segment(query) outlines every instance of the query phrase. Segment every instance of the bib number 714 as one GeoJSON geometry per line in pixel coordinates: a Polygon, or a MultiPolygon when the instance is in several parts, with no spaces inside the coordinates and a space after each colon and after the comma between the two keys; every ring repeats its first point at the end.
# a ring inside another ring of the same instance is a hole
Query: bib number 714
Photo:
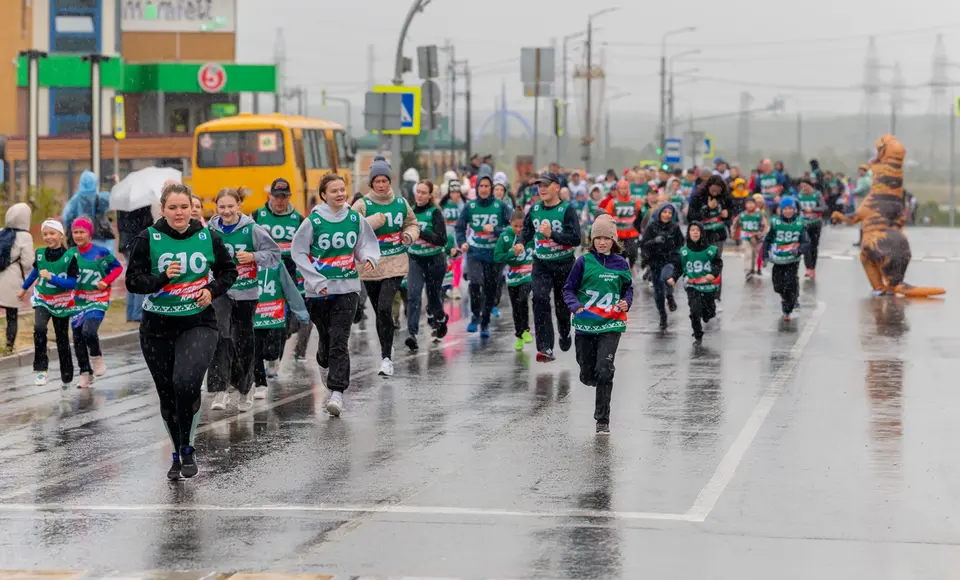
{"type": "Polygon", "coordinates": [[[584,306],[585,310],[594,306],[606,312],[610,311],[619,298],[619,296],[609,292],[602,295],[600,292],[589,290],[584,290],[589,299],[584,306]]]}

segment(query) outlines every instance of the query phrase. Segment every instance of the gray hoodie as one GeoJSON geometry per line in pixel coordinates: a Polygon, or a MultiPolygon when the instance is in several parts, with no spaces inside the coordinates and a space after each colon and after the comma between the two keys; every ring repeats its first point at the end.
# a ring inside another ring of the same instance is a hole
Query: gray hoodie
{"type": "MultiPolygon", "coordinates": [[[[279,247],[266,230],[259,226],[248,215],[240,214],[238,222],[232,231],[248,226],[252,226],[253,250],[254,260],[258,267],[269,269],[276,267],[280,263],[281,252],[279,247]]],[[[259,287],[254,287],[246,290],[228,290],[227,296],[236,301],[253,300],[259,300],[259,287]]],[[[214,216],[206,223],[209,230],[224,233],[219,216],[214,216]]]]}
{"type": "MultiPolygon", "coordinates": [[[[317,271],[310,254],[314,238],[313,224],[308,215],[303,221],[293,239],[291,246],[291,255],[303,278],[307,298],[317,298],[322,296],[322,291],[326,289],[328,295],[359,293],[361,289],[361,282],[359,278],[340,280],[329,280],[317,271]]],[[[360,235],[355,248],[356,265],[359,271],[365,262],[370,262],[375,268],[380,260],[380,249],[376,234],[365,218],[360,220],[360,235]]],[[[325,221],[340,222],[346,218],[350,210],[350,206],[345,204],[339,212],[334,213],[328,205],[321,203],[313,208],[312,213],[318,213],[325,221]]]]}

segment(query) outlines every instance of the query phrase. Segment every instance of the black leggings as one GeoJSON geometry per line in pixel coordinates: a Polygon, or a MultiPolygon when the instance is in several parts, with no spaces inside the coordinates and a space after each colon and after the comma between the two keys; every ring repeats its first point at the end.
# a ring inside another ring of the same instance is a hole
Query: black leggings
{"type": "Polygon", "coordinates": [[[445,320],[445,314],[443,309],[442,284],[446,271],[446,260],[444,254],[433,256],[410,256],[409,270],[407,285],[407,329],[410,336],[414,337],[418,335],[421,312],[422,296],[424,289],[426,290],[428,319],[441,322],[445,320]]]}
{"type": "Polygon", "coordinates": [[[252,387],[252,379],[255,350],[254,329],[253,324],[258,300],[246,300],[236,301],[225,295],[214,300],[213,306],[217,316],[219,335],[213,360],[210,366],[207,384],[209,392],[214,393],[227,390],[228,385],[233,385],[242,395],[246,395],[252,387]]]}
{"type": "Polygon", "coordinates": [[[538,352],[545,352],[553,349],[555,337],[551,309],[551,290],[554,296],[554,308],[557,320],[557,329],[561,337],[569,336],[571,329],[571,314],[563,300],[563,287],[572,268],[574,263],[573,259],[550,261],[534,259],[532,274],[532,293],[533,313],[537,348],[538,352]]]}
{"type": "Polygon", "coordinates": [[[515,336],[519,338],[526,331],[530,331],[530,308],[529,299],[532,287],[531,283],[527,282],[513,286],[508,286],[508,292],[510,300],[515,331],[515,336]]]}
{"type": "Polygon", "coordinates": [[[317,327],[319,338],[316,358],[319,366],[329,370],[326,386],[329,390],[343,392],[349,387],[350,371],[349,336],[352,323],[361,297],[356,293],[333,295],[326,298],[313,298],[306,300],[311,320],[317,327]]]}
{"type": "Polygon", "coordinates": [[[160,403],[160,412],[172,441],[174,449],[178,451],[187,446],[192,446],[201,404],[201,385],[218,343],[218,330],[204,326],[198,326],[186,330],[174,337],[156,337],[140,335],[141,349],[148,368],[154,380],[160,403]]]}
{"type": "Polygon", "coordinates": [[[473,316],[479,318],[481,326],[485,326],[489,324],[492,309],[497,302],[497,293],[500,288],[500,280],[503,276],[504,265],[500,263],[483,262],[476,259],[471,259],[468,255],[467,262],[471,310],[473,316]]]}
{"type": "Polygon", "coordinates": [[[6,342],[8,350],[12,352],[15,347],[15,343],[18,331],[18,324],[19,308],[13,308],[5,307],[6,317],[6,342]]]}
{"type": "Polygon", "coordinates": [[[629,265],[632,270],[638,258],[639,244],[638,238],[622,238],[619,240],[623,247],[623,255],[628,261],[629,265]]]}
{"type": "Polygon", "coordinates": [[[277,328],[263,328],[254,330],[255,342],[254,381],[254,386],[267,386],[266,373],[264,361],[274,361],[281,358],[287,332],[285,327],[277,328]]]}
{"type": "Polygon", "coordinates": [[[790,314],[796,306],[799,293],[799,282],[798,277],[799,261],[787,264],[774,264],[772,271],[772,282],[775,292],[780,295],[782,302],[782,310],[784,314],[790,314]]]}
{"type": "Polygon", "coordinates": [[[707,322],[716,316],[716,298],[715,294],[719,292],[701,292],[691,288],[686,288],[688,299],[688,303],[690,310],[689,314],[695,337],[703,336],[703,331],[702,324],[707,322]]]}
{"type": "Polygon", "coordinates": [[[72,382],[74,374],[74,368],[72,358],[69,332],[70,324],[70,317],[54,317],[45,307],[39,306],[34,309],[35,318],[34,329],[34,344],[35,352],[33,368],[36,372],[48,372],[49,359],[47,349],[47,329],[48,323],[52,318],[60,366],[60,371],[62,383],[67,384],[72,382]]]}
{"type": "Polygon", "coordinates": [[[402,282],[402,277],[393,277],[380,280],[370,280],[362,282],[365,288],[376,314],[376,326],[378,337],[381,347],[381,358],[391,358],[392,354],[395,329],[393,319],[393,303],[402,282]]]}
{"type": "Polygon", "coordinates": [[[81,325],[74,327],[73,332],[74,344],[80,374],[91,374],[92,370],[90,358],[102,356],[98,334],[99,328],[102,322],[102,318],[97,318],[85,317],[81,325]]]}
{"type": "Polygon", "coordinates": [[[576,359],[580,367],[580,380],[584,385],[596,387],[595,410],[594,419],[600,423],[609,423],[610,407],[615,369],[615,356],[617,351],[621,333],[617,332],[607,332],[594,334],[578,333],[575,337],[576,359]]]}
{"type": "Polygon", "coordinates": [[[815,269],[817,264],[819,243],[822,231],[822,225],[819,223],[811,223],[806,226],[806,232],[809,237],[809,245],[808,250],[804,255],[804,264],[807,269],[815,269]]]}

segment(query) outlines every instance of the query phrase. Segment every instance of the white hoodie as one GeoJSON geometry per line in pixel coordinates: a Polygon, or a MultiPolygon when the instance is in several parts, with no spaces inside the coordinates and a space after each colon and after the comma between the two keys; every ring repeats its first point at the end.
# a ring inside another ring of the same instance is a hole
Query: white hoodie
{"type": "MultiPolygon", "coordinates": [[[[361,292],[361,281],[357,278],[341,280],[329,280],[317,271],[310,254],[314,238],[313,224],[308,215],[302,222],[292,241],[290,254],[303,278],[307,298],[323,297],[322,291],[326,289],[326,296],[361,292]]],[[[380,258],[380,249],[376,234],[367,221],[360,216],[360,235],[354,250],[358,271],[366,261],[376,268],[380,258]]],[[[325,221],[340,222],[346,218],[351,208],[346,203],[339,212],[334,213],[328,204],[322,203],[314,207],[311,213],[318,213],[325,221]]]]}

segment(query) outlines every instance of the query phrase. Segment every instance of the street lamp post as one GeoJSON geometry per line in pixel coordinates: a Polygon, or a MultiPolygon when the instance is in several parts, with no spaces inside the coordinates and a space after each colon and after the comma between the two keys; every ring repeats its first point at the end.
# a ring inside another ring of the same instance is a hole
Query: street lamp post
{"type": "Polygon", "coordinates": [[[592,43],[593,19],[605,14],[618,10],[620,7],[611,7],[593,13],[588,16],[588,23],[586,33],[587,68],[586,89],[586,129],[583,141],[585,169],[589,174],[591,167],[592,127],[591,119],[592,111],[592,95],[591,95],[593,72],[592,65],[592,43]]]}
{"type": "MultiPolygon", "coordinates": [[[[349,138],[353,140],[352,125],[352,105],[350,100],[348,98],[328,96],[326,89],[323,89],[321,94],[322,98],[321,106],[325,109],[327,101],[339,103],[345,105],[346,111],[346,133],[349,138]]],[[[352,169],[353,176],[352,183],[356,186],[358,183],[358,176],[356,173],[356,163],[354,161],[352,169]]],[[[338,163],[342,163],[344,160],[338,159],[338,163]]]]}
{"type": "Polygon", "coordinates": [[[800,110],[800,103],[796,96],[789,94],[784,95],[777,95],[781,102],[788,100],[792,100],[797,105],[796,121],[796,153],[798,161],[802,167],[804,160],[803,154],[802,137],[803,131],[802,114],[800,110]]]}
{"type": "Polygon", "coordinates": [[[568,100],[567,47],[568,41],[584,36],[585,32],[581,31],[563,37],[562,52],[562,72],[563,76],[562,87],[562,106],[563,116],[562,123],[563,137],[558,148],[558,164],[561,160],[566,152],[566,146],[568,139],[568,129],[567,125],[568,109],[568,100]]]}
{"type": "MultiPolygon", "coordinates": [[[[394,86],[402,86],[403,80],[404,67],[403,48],[406,36],[411,23],[417,12],[422,12],[432,0],[414,0],[403,23],[399,36],[397,49],[395,57],[395,68],[393,82],[394,86]]],[[[401,135],[392,135],[391,162],[393,175],[392,182],[394,185],[399,184],[401,175],[401,135]]]]}
{"type": "Polygon", "coordinates": [[[672,56],[669,60],[669,80],[668,101],[667,124],[667,137],[673,137],[674,109],[674,101],[675,97],[674,90],[674,63],[680,59],[689,56],[697,55],[702,52],[698,49],[692,49],[672,56]]]}
{"type": "Polygon", "coordinates": [[[658,131],[659,135],[658,143],[661,154],[661,164],[663,150],[665,146],[666,132],[666,83],[667,67],[666,44],[668,37],[684,33],[697,31],[695,26],[691,26],[668,31],[663,34],[661,43],[660,76],[660,119],[658,131]]]}

